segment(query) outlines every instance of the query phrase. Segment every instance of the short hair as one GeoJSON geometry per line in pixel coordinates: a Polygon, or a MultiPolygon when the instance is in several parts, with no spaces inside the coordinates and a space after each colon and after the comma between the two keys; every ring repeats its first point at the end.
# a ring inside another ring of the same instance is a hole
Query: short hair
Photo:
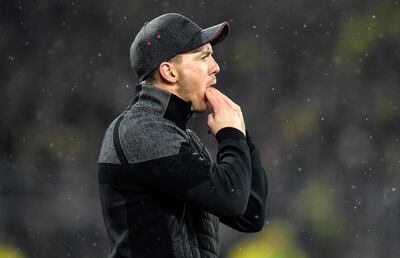
{"type": "MultiPolygon", "coordinates": [[[[153,70],[150,74],[145,77],[142,82],[147,84],[151,84],[155,82],[157,80],[156,75],[159,71],[158,70],[158,66],[157,68],[153,70]]],[[[168,60],[166,61],[169,62],[177,64],[181,63],[182,59],[180,55],[179,54],[175,56],[168,60]]]]}

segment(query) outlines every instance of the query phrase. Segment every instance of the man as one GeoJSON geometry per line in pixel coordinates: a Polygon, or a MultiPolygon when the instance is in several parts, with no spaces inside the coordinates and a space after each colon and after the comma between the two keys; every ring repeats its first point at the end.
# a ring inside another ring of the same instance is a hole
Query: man
{"type": "Polygon", "coordinates": [[[105,135],[99,157],[99,186],[103,214],[110,244],[109,257],[175,257],[183,258],[218,257],[218,231],[219,221],[242,232],[255,232],[261,230],[264,224],[267,189],[267,179],[258,152],[246,131],[244,120],[239,106],[215,88],[216,76],[220,69],[212,55],[212,45],[221,42],[229,33],[229,24],[225,22],[203,30],[189,19],[181,15],[172,13],[160,16],[145,24],[133,41],[130,52],[132,67],[139,79],[139,93],[131,105],[111,123],[105,135]],[[192,112],[205,112],[208,108],[212,112],[208,117],[208,129],[218,140],[219,148],[216,162],[212,161],[209,152],[194,133],[186,127],[192,112]]]}

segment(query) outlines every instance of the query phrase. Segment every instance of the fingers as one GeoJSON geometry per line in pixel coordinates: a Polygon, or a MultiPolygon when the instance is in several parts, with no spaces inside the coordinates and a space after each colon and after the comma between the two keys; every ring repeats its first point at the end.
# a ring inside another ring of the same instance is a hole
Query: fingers
{"type": "Polygon", "coordinates": [[[211,106],[211,109],[214,111],[212,112],[217,112],[223,108],[224,101],[222,100],[220,96],[217,95],[214,88],[208,88],[207,90],[206,88],[205,95],[206,97],[211,106]]]}
{"type": "Polygon", "coordinates": [[[214,89],[219,98],[221,99],[226,103],[230,106],[229,107],[235,110],[236,110],[240,107],[224,94],[218,90],[216,89],[214,89]]]}
{"type": "Polygon", "coordinates": [[[227,127],[231,127],[236,128],[241,131],[245,134],[245,127],[242,113],[239,106],[236,104],[226,96],[216,89],[212,88],[208,88],[205,92],[205,96],[207,99],[213,112],[214,113],[209,114],[207,123],[208,123],[209,130],[214,136],[221,129],[227,127]]]}
{"type": "Polygon", "coordinates": [[[214,134],[215,136],[215,133],[213,129],[214,127],[214,114],[209,114],[208,117],[207,126],[208,124],[208,133],[214,134]]]}
{"type": "Polygon", "coordinates": [[[208,117],[208,122],[207,120],[208,124],[208,125],[212,125],[214,121],[214,115],[213,114],[209,114],[208,117]]]}

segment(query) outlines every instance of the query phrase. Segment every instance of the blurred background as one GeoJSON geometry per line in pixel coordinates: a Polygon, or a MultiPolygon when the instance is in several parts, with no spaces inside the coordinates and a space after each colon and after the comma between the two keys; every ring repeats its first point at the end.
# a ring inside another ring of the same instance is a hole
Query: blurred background
{"type": "MultiPolygon", "coordinates": [[[[400,257],[398,242],[400,228],[400,2],[392,0],[350,0],[210,1],[186,1],[136,0],[106,1],[54,0],[0,1],[0,258],[57,257],[106,257],[107,243],[98,196],[96,164],[103,135],[108,125],[128,104],[135,95],[136,78],[131,71],[128,48],[144,22],[166,12],[177,12],[189,17],[204,28],[226,20],[231,24],[231,35],[213,50],[221,68],[217,86],[242,107],[248,129],[261,151],[270,182],[265,226],[262,232],[255,234],[242,234],[223,226],[221,234],[221,258],[291,258],[332,257],[349,258],[400,257]]],[[[216,154],[216,141],[207,133],[206,113],[193,118],[190,127],[201,137],[212,153],[216,154]]]]}

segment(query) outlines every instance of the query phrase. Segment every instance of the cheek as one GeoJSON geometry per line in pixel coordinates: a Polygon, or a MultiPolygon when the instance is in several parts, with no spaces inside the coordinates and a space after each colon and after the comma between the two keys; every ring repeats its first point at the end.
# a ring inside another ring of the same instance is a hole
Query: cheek
{"type": "Polygon", "coordinates": [[[208,70],[209,66],[204,62],[202,62],[193,69],[192,72],[194,72],[198,78],[205,78],[208,74],[208,70]]]}

